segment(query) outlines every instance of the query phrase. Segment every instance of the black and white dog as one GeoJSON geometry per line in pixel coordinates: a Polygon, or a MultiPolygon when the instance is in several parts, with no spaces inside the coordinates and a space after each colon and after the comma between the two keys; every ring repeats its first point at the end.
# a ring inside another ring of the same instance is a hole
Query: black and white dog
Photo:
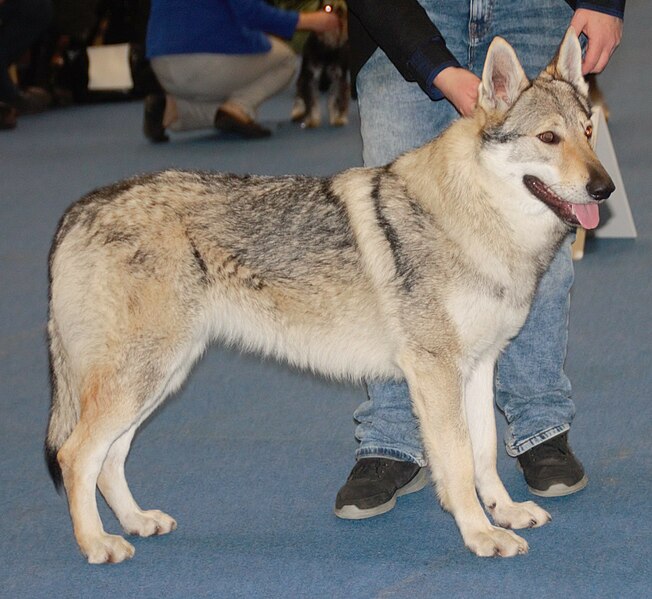
{"type": "Polygon", "coordinates": [[[328,106],[330,124],[336,126],[345,125],[348,121],[348,109],[350,92],[349,75],[349,60],[347,14],[347,8],[345,0],[333,0],[326,2],[322,0],[320,6],[322,10],[335,13],[340,19],[340,29],[323,33],[310,32],[303,49],[301,70],[298,77],[296,95],[291,115],[292,121],[301,122],[302,127],[314,128],[321,124],[319,92],[329,92],[328,106]]]}

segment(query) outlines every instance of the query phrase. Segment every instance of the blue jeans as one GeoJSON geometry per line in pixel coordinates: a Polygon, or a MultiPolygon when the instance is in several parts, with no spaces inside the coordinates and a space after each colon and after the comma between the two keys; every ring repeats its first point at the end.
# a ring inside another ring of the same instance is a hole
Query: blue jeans
{"type": "MultiPolygon", "coordinates": [[[[575,410],[571,397],[571,384],[564,372],[568,330],[569,296],[573,280],[573,270],[569,239],[563,245],[541,281],[529,316],[523,328],[500,357],[496,368],[495,387],[496,403],[507,419],[506,450],[512,456],[517,456],[540,443],[569,429],[575,410]]],[[[480,76],[489,44],[495,35],[503,36],[514,48],[528,76],[532,79],[550,62],[569,25],[572,11],[563,0],[419,0],[446,39],[448,47],[461,64],[480,76]]],[[[404,80],[379,48],[359,73],[357,84],[365,166],[383,165],[403,152],[422,145],[435,137],[459,115],[447,100],[432,102],[416,84],[404,80]]],[[[355,457],[387,457],[425,465],[426,461],[420,438],[418,423],[412,412],[407,384],[403,381],[367,382],[368,399],[353,414],[357,422],[356,437],[360,443],[355,457]]]]}

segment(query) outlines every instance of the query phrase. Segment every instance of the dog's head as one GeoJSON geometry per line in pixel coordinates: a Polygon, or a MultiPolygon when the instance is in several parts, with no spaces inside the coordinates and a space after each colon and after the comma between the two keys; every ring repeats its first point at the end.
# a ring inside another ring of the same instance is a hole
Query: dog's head
{"type": "Polygon", "coordinates": [[[348,8],[345,0],[320,0],[319,9],[336,15],[340,21],[340,26],[338,30],[318,34],[318,37],[326,44],[333,47],[343,47],[348,41],[348,8]]]}
{"type": "Polygon", "coordinates": [[[608,198],[614,189],[614,184],[591,148],[592,126],[588,87],[582,75],[580,43],[573,30],[569,28],[556,55],[546,69],[533,82],[528,80],[511,46],[504,39],[496,38],[489,48],[480,86],[478,104],[485,119],[483,130],[484,155],[493,168],[525,191],[534,204],[523,206],[528,212],[538,212],[543,204],[568,225],[594,229],[599,223],[598,203],[608,198]]]}

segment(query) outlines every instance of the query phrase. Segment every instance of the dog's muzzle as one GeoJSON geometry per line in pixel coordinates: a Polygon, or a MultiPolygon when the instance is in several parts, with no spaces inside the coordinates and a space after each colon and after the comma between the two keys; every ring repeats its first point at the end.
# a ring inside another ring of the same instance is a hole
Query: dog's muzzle
{"type": "Polygon", "coordinates": [[[569,203],[556,194],[538,178],[532,175],[524,175],[523,182],[527,189],[538,199],[546,204],[562,220],[572,226],[580,226],[587,230],[596,228],[599,223],[599,203],[608,198],[616,188],[610,178],[590,181],[586,186],[587,192],[594,200],[587,203],[569,203]]]}

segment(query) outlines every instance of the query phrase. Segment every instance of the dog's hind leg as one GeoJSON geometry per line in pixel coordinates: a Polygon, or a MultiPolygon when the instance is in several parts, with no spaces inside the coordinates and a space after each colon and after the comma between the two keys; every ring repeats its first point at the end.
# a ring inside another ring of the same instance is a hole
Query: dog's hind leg
{"type": "Polygon", "coordinates": [[[133,557],[134,547],[120,536],[110,535],[104,531],[97,507],[96,494],[96,483],[106,457],[116,440],[130,430],[137,418],[136,406],[128,407],[125,402],[115,399],[118,391],[114,376],[102,373],[97,369],[87,376],[81,392],[80,417],[72,432],[58,452],[57,457],[61,469],[75,535],[80,548],[90,563],[117,563],[133,557]]]}
{"type": "Polygon", "coordinates": [[[453,514],[466,545],[472,552],[480,556],[512,556],[527,552],[527,542],[511,531],[492,526],[479,502],[474,483],[473,454],[465,416],[461,372],[451,359],[444,357],[433,359],[431,352],[417,350],[401,357],[400,365],[407,379],[415,410],[419,419],[425,447],[442,506],[453,514]]]}
{"type": "Polygon", "coordinates": [[[517,529],[539,527],[550,521],[550,515],[532,501],[517,503],[511,499],[497,473],[496,464],[497,439],[493,403],[493,383],[495,360],[487,359],[480,363],[470,376],[465,389],[465,406],[474,457],[476,487],[485,506],[492,516],[495,523],[501,527],[517,529]]]}
{"type": "Polygon", "coordinates": [[[126,533],[146,537],[154,535],[162,535],[170,532],[176,528],[177,524],[173,518],[158,510],[142,510],[133,498],[126,480],[124,465],[135,433],[138,425],[136,424],[115,441],[110,450],[103,465],[98,481],[98,486],[106,501],[115,514],[126,533]]]}

